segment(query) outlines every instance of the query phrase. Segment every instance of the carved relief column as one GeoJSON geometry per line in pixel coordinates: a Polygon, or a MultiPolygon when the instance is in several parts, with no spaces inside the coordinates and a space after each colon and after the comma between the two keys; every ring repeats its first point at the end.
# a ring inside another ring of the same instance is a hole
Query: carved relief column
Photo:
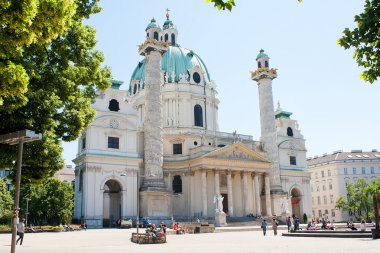
{"type": "Polygon", "coordinates": [[[267,216],[272,216],[271,208],[271,204],[270,187],[270,179],[268,174],[265,174],[265,194],[266,206],[266,210],[267,216]]]}
{"type": "Polygon", "coordinates": [[[214,181],[215,179],[215,194],[220,194],[220,175],[218,170],[215,170],[214,181]]]}
{"type": "Polygon", "coordinates": [[[261,214],[261,202],[260,195],[259,178],[259,174],[255,173],[254,175],[254,179],[255,195],[256,212],[256,216],[260,216],[261,214]]]}
{"type": "Polygon", "coordinates": [[[228,171],[227,176],[227,185],[228,201],[228,210],[229,216],[233,216],[233,204],[232,181],[231,173],[232,172],[228,171]]]}
{"type": "Polygon", "coordinates": [[[202,170],[201,174],[202,194],[202,215],[203,217],[207,217],[207,174],[206,170],[202,170]]]}
{"type": "Polygon", "coordinates": [[[246,215],[250,213],[250,209],[248,205],[248,179],[247,172],[243,172],[242,185],[243,183],[243,195],[244,211],[244,215],[246,215]]]}

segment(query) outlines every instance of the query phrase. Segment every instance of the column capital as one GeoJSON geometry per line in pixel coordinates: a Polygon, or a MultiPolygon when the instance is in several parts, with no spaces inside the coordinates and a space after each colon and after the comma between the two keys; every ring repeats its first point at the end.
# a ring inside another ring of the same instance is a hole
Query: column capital
{"type": "Polygon", "coordinates": [[[167,42],[163,41],[159,41],[154,39],[148,38],[138,47],[139,54],[144,56],[150,54],[150,52],[155,51],[160,52],[158,53],[164,54],[167,50],[168,46],[169,46],[167,42]]]}

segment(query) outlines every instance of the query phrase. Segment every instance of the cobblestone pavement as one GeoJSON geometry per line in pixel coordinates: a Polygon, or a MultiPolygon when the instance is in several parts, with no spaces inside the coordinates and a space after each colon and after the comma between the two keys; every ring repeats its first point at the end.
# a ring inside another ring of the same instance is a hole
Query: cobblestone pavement
{"type": "MultiPolygon", "coordinates": [[[[97,253],[140,252],[159,253],[163,252],[168,253],[191,253],[221,253],[226,252],[230,253],[234,252],[241,253],[255,252],[266,253],[287,253],[304,252],[311,253],[315,252],[322,253],[324,252],[343,253],[355,252],[376,253],[380,252],[380,240],[364,239],[324,238],[305,238],[281,237],[281,230],[278,236],[273,236],[273,231],[269,230],[268,234],[265,238],[261,231],[231,232],[203,234],[168,235],[166,244],[144,245],[139,245],[135,244],[130,241],[131,234],[135,229],[122,230],[116,229],[100,229],[93,230],[70,232],[48,233],[34,233],[25,235],[23,245],[16,248],[17,253],[70,253],[74,252],[87,253],[97,253]]],[[[0,234],[0,253],[10,252],[10,248],[11,234],[0,234]]]]}

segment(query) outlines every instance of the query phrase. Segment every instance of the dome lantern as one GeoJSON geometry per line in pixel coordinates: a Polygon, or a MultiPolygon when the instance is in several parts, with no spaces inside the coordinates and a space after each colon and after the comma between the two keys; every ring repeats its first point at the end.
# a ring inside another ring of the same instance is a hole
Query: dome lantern
{"type": "Polygon", "coordinates": [[[263,49],[262,48],[256,58],[257,64],[258,64],[258,68],[269,68],[269,58],[267,54],[265,54],[263,49]]]}
{"type": "Polygon", "coordinates": [[[166,19],[163,25],[163,31],[164,41],[167,41],[170,45],[175,46],[177,45],[176,40],[177,40],[178,32],[176,28],[173,24],[173,22],[168,18],[170,18],[169,9],[166,9],[166,19]]]}

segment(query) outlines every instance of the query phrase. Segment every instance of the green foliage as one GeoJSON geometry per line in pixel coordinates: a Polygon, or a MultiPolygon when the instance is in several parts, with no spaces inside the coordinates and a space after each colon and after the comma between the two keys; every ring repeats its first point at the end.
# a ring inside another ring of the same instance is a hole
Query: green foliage
{"type": "MultiPolygon", "coordinates": [[[[33,25],[24,28],[30,37],[26,37],[21,44],[20,50],[15,53],[18,62],[26,73],[25,79],[29,78],[28,89],[24,94],[18,90],[19,96],[5,96],[0,107],[0,121],[5,123],[0,125],[0,134],[12,132],[23,129],[29,129],[43,134],[43,140],[25,144],[23,159],[22,177],[23,183],[35,182],[44,178],[51,176],[65,164],[61,156],[62,150],[61,141],[71,141],[78,138],[91,121],[95,113],[91,106],[91,99],[95,98],[95,92],[109,87],[111,75],[109,67],[102,67],[104,57],[102,53],[94,49],[96,42],[95,31],[92,27],[83,25],[82,22],[92,14],[99,12],[98,0],[52,0],[24,1],[20,2],[39,2],[38,15],[30,20],[39,20],[40,24],[32,29],[33,25]],[[42,23],[50,23],[53,27],[43,27],[42,23]],[[68,18],[58,22],[60,15],[68,18]],[[43,15],[42,11],[48,12],[43,15]],[[53,2],[57,4],[52,7],[53,2]]],[[[13,168],[17,155],[17,146],[0,145],[0,168],[13,168]]],[[[20,14],[12,8],[7,11],[10,20],[15,19],[20,14]]],[[[0,73],[0,80],[12,75],[10,70],[8,75],[4,76],[0,73]]],[[[3,11],[5,5],[2,1],[0,5],[0,11],[3,11]]],[[[10,39],[17,40],[10,35],[9,43],[17,44],[10,39]]],[[[0,34],[0,43],[6,44],[0,34]]],[[[21,1],[5,1],[12,3],[21,1]]],[[[20,78],[14,76],[16,81],[20,78]]],[[[0,51],[0,63],[2,53],[0,51]]]]}
{"type": "Polygon", "coordinates": [[[0,25],[2,29],[0,37],[0,106],[5,98],[12,97],[19,102],[16,106],[20,106],[26,103],[27,99],[24,95],[31,77],[26,63],[23,58],[25,50],[32,45],[47,45],[51,40],[56,38],[61,34],[66,31],[72,22],[72,18],[75,13],[75,0],[2,0],[0,4],[0,25]]]}
{"type": "Polygon", "coordinates": [[[229,9],[227,10],[231,11],[233,6],[235,6],[235,4],[234,0],[206,0],[207,3],[211,3],[210,2],[214,3],[214,5],[218,10],[222,10],[229,9]]]}
{"type": "Polygon", "coordinates": [[[361,220],[363,217],[368,220],[372,216],[373,212],[373,204],[372,197],[373,191],[370,189],[380,189],[378,181],[374,180],[370,183],[363,178],[359,178],[356,183],[350,183],[346,185],[347,196],[339,196],[336,202],[336,207],[345,211],[350,212],[354,214],[357,220],[361,220]]]}
{"type": "Polygon", "coordinates": [[[355,16],[355,22],[357,23],[357,27],[352,30],[345,28],[343,37],[338,40],[338,44],[346,49],[354,48],[355,50],[353,57],[356,61],[358,65],[365,68],[361,75],[362,79],[371,83],[375,82],[380,75],[380,35],[379,31],[380,27],[380,0],[366,0],[363,13],[355,16]]]}
{"type": "Polygon", "coordinates": [[[13,201],[10,192],[9,193],[6,189],[7,179],[5,178],[0,178],[0,221],[2,222],[6,222],[4,221],[9,220],[10,222],[12,215],[12,209],[13,201]]]}
{"type": "Polygon", "coordinates": [[[40,224],[44,222],[51,224],[70,223],[72,217],[72,213],[74,205],[74,191],[72,186],[70,183],[62,182],[55,178],[50,178],[43,181],[39,184],[23,187],[21,191],[20,206],[22,210],[22,216],[25,217],[26,207],[25,195],[30,199],[29,204],[29,212],[30,214],[28,220],[35,221],[40,224]]]}

